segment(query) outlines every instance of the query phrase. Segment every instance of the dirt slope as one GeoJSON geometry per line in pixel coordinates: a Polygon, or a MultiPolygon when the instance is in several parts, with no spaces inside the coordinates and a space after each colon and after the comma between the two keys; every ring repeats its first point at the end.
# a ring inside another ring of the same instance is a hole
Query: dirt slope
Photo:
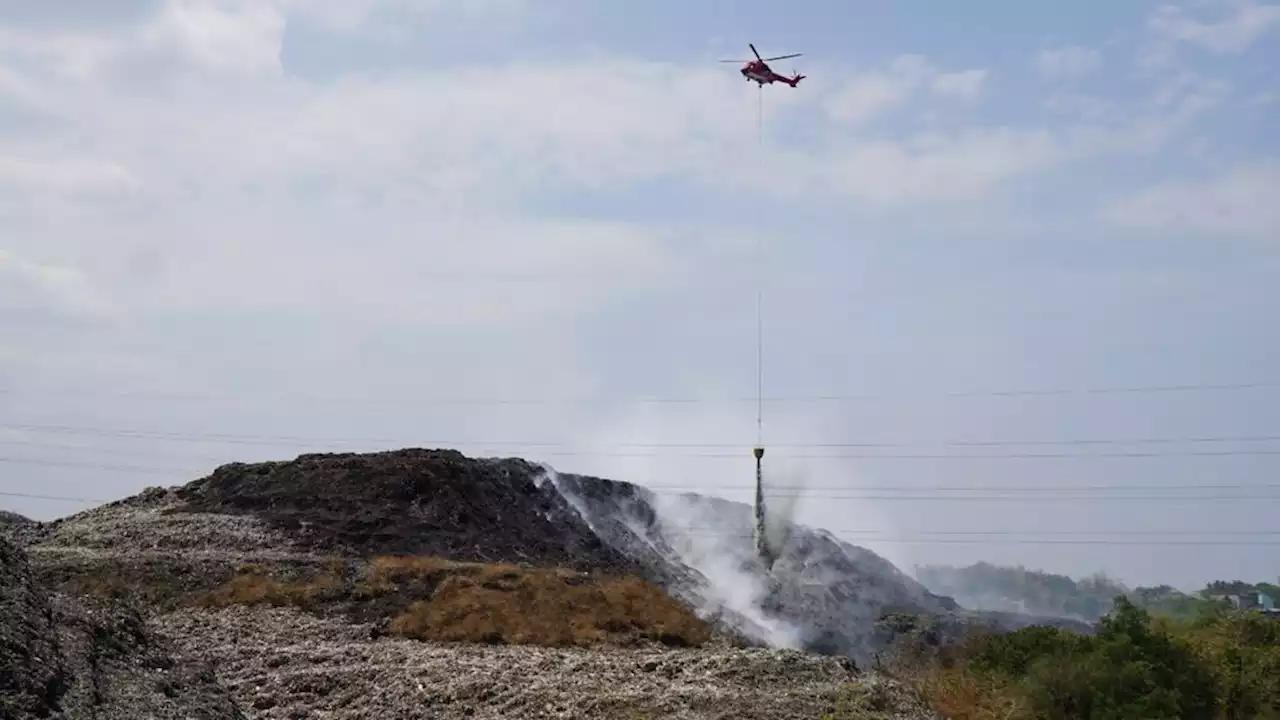
{"type": "Polygon", "coordinates": [[[25,546],[37,540],[40,533],[40,524],[22,515],[0,509],[0,537],[5,537],[19,546],[25,546]]]}
{"type": "Polygon", "coordinates": [[[49,595],[36,580],[24,552],[0,536],[0,718],[19,720],[42,718],[129,720],[136,718],[215,720],[235,720],[244,717],[207,665],[174,662],[169,644],[146,626],[140,613],[127,605],[49,595]]]}

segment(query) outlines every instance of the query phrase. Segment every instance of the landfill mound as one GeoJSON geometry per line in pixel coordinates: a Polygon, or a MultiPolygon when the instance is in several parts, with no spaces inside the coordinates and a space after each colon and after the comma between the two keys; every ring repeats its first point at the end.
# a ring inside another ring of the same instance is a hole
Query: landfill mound
{"type": "Polygon", "coordinates": [[[307,454],[289,462],[227,465],[175,491],[184,512],[246,515],[258,520],[301,550],[357,556],[430,555],[461,561],[508,562],[637,575],[655,583],[717,623],[721,629],[757,643],[847,656],[865,664],[891,640],[875,623],[888,612],[942,614],[957,609],[953,601],[933,594],[877,554],[800,525],[785,526],[779,557],[771,571],[760,566],[753,549],[751,509],[748,505],[694,495],[660,498],[644,488],[623,482],[556,472],[520,459],[473,459],[451,450],[410,449],[375,453],[307,454]]]}
{"type": "Polygon", "coordinates": [[[850,657],[864,666],[896,641],[895,624],[882,621],[892,615],[922,615],[956,627],[956,636],[970,623],[1000,627],[1018,622],[964,612],[950,598],[936,595],[878,555],[819,530],[785,522],[778,530],[778,560],[767,570],[754,555],[752,509],[745,504],[696,495],[660,496],[630,483],[563,473],[520,459],[472,459],[452,450],[405,449],[386,452],[307,454],[290,461],[223,465],[209,475],[177,488],[157,489],[47,525],[32,548],[47,583],[71,592],[131,594],[168,610],[233,581],[240,568],[249,565],[285,582],[306,582],[323,574],[341,557],[348,576],[361,573],[360,564],[385,556],[429,556],[459,562],[503,563],[644,578],[688,605],[736,644],[782,647],[850,657]]]}
{"type": "Polygon", "coordinates": [[[289,462],[223,465],[207,476],[177,490],[189,512],[252,515],[314,551],[364,556],[387,555],[434,555],[462,561],[515,562],[599,569],[631,570],[629,559],[602,543],[559,494],[538,482],[543,475],[539,467],[520,459],[474,460],[452,450],[411,449],[376,453],[308,454],[289,462]]]}
{"type": "MultiPolygon", "coordinates": [[[[732,623],[685,599],[684,589],[713,587],[718,582],[664,551],[646,554],[617,535],[611,543],[575,505],[577,497],[557,487],[556,475],[525,461],[469,459],[447,451],[408,450],[390,453],[307,455],[292,463],[232,464],[181,487],[158,488],[35,527],[29,551],[37,580],[69,597],[104,598],[117,608],[137,608],[152,642],[173,646],[174,675],[197,677],[210,662],[237,709],[254,718],[334,717],[529,718],[656,717],[691,718],[814,718],[825,713],[869,709],[886,719],[931,717],[903,686],[845,659],[761,646],[768,633],[741,616],[732,623]],[[733,631],[748,626],[755,640],[733,631]]],[[[587,479],[618,498],[644,495],[635,485],[587,479]]],[[[141,710],[134,715],[167,717],[162,711],[141,710]]]]}
{"type": "Polygon", "coordinates": [[[180,664],[174,660],[170,644],[147,627],[141,614],[126,604],[50,595],[35,578],[25,552],[0,535],[0,717],[13,720],[97,718],[101,720],[126,720],[137,718],[216,720],[238,720],[244,718],[226,689],[217,682],[210,666],[195,659],[180,664]]]}
{"type": "MultiPolygon", "coordinates": [[[[633,484],[554,471],[521,459],[473,459],[451,450],[408,449],[373,453],[306,454],[288,462],[232,463],[180,487],[158,488],[48,523],[6,522],[25,536],[35,582],[68,598],[105,599],[114,608],[137,608],[148,631],[179,648],[180,664],[217,662],[236,702],[255,717],[295,717],[331,711],[333,717],[502,717],[512,712],[533,717],[591,717],[603,712],[655,713],[664,717],[725,717],[724,698],[744,698],[733,717],[812,717],[842,694],[884,691],[873,661],[905,639],[933,647],[963,636],[967,628],[1000,629],[1029,619],[979,616],[930,591],[873,552],[796,523],[777,526],[779,558],[769,570],[755,558],[750,506],[696,495],[660,496],[633,484]],[[658,676],[678,684],[652,702],[639,700],[658,676]],[[775,669],[774,690],[747,690],[775,669]],[[362,638],[349,647],[320,638],[362,638]]],[[[915,717],[901,701],[879,697],[888,717],[915,717]]],[[[141,648],[163,648],[162,641],[147,639],[141,648]]]]}

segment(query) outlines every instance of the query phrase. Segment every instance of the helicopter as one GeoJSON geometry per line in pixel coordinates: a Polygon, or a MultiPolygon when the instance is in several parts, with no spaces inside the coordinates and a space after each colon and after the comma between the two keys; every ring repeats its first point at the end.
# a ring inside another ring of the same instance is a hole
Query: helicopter
{"type": "Polygon", "coordinates": [[[752,43],[748,44],[755,56],[756,60],[720,60],[724,62],[745,63],[740,71],[746,81],[756,81],[761,88],[765,84],[771,84],[775,82],[783,82],[794,88],[806,76],[798,74],[789,77],[776,73],[768,66],[767,62],[777,60],[798,57],[803,54],[798,53],[768,58],[762,58],[752,43]]]}

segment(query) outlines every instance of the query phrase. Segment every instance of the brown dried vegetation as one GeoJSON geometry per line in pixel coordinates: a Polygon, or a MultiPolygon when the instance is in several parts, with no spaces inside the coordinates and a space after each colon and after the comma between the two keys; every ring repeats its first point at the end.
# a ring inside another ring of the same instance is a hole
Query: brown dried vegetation
{"type": "Polygon", "coordinates": [[[218,607],[240,604],[265,604],[316,609],[335,605],[380,607],[392,633],[421,640],[523,644],[551,646],[630,645],[652,641],[672,646],[699,646],[711,639],[711,628],[693,612],[653,584],[637,578],[598,576],[565,569],[524,568],[509,564],[458,563],[435,557],[377,557],[350,577],[339,567],[303,580],[283,581],[253,568],[243,568],[230,581],[197,599],[197,606],[218,607]]]}
{"type": "Polygon", "coordinates": [[[977,674],[964,668],[943,669],[935,666],[921,669],[909,679],[909,685],[933,708],[944,717],[954,720],[1008,720],[1021,717],[1025,707],[1014,691],[997,680],[977,674]]]}

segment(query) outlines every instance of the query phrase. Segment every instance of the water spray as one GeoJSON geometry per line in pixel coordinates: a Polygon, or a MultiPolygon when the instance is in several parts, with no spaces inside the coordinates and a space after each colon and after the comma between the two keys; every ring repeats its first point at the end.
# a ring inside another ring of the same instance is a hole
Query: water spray
{"type": "Polygon", "coordinates": [[[757,445],[753,450],[756,463],[755,486],[755,501],[754,505],[755,517],[755,543],[757,555],[766,568],[771,570],[776,557],[770,545],[767,530],[763,486],[762,461],[765,450],[763,446],[757,445]]]}

